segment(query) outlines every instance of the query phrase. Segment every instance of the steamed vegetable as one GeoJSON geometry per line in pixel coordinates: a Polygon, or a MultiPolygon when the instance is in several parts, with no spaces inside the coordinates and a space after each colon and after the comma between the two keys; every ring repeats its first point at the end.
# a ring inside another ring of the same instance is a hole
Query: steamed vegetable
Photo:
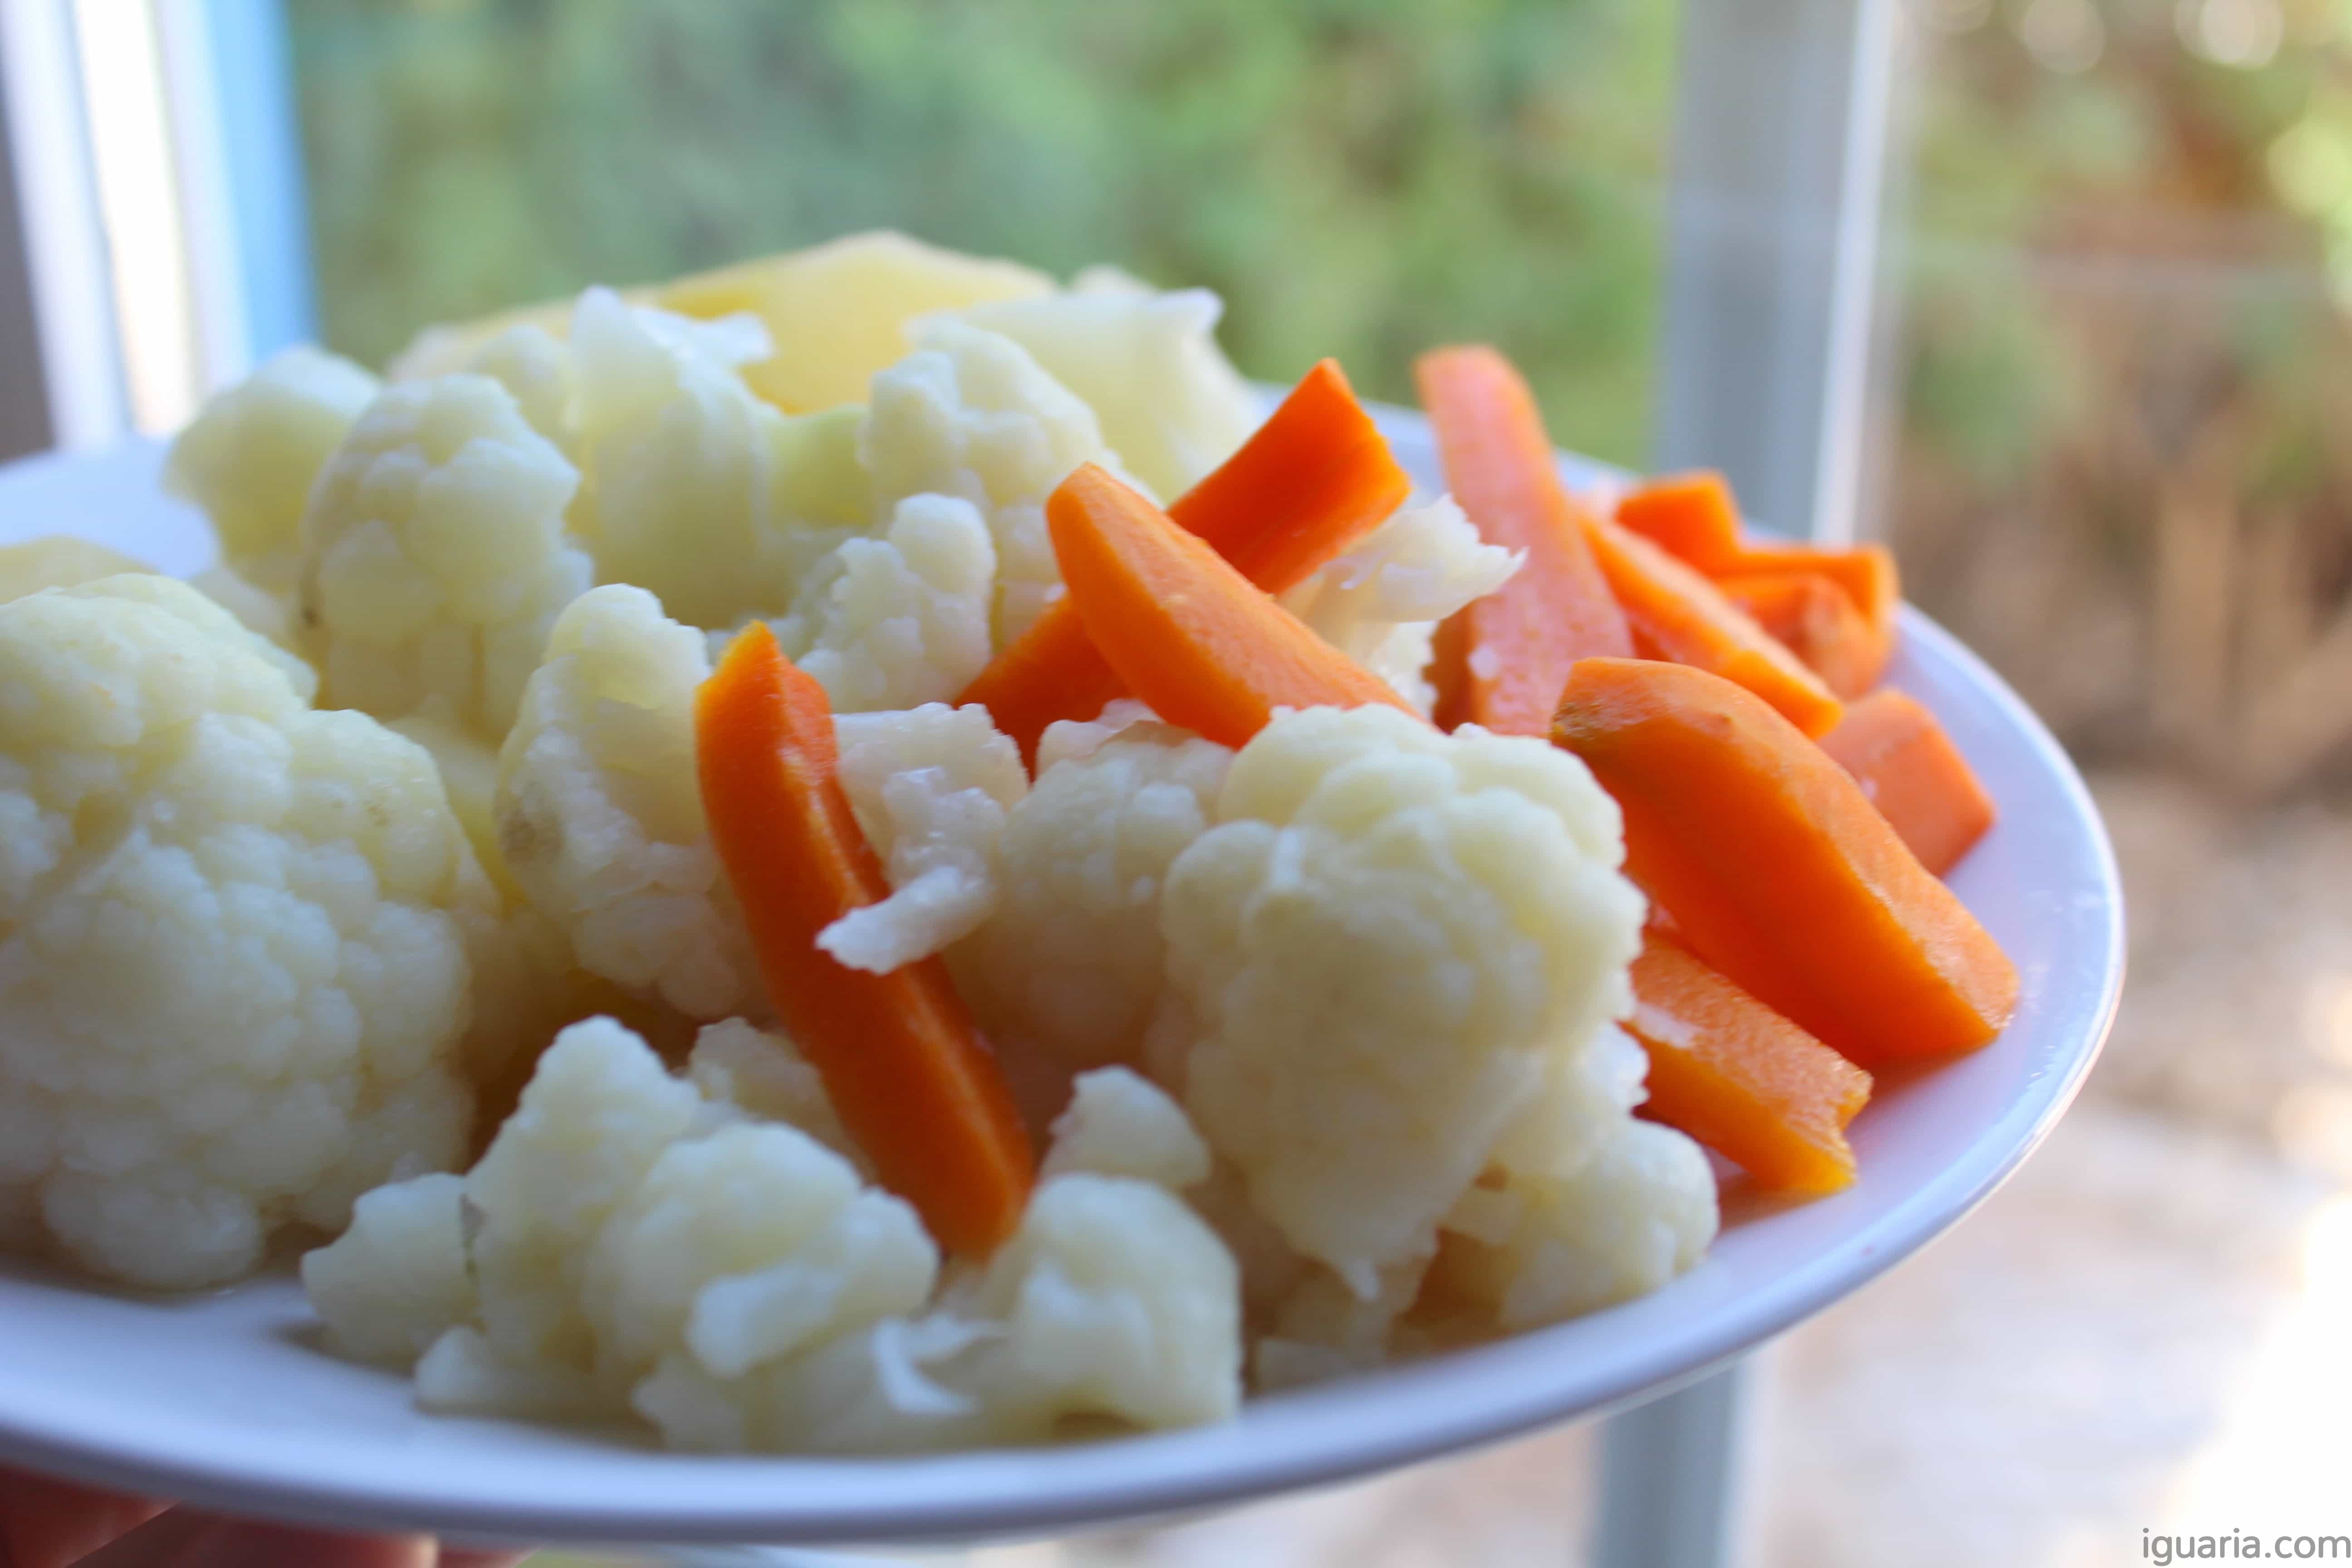
{"type": "Polygon", "coordinates": [[[1928,870],[1941,877],[1958,863],[1992,825],[1995,814],[1991,799],[1931,712],[1906,694],[1886,688],[1849,707],[1843,721],[1821,739],[1823,750],[1856,779],[1863,791],[1928,870]]]}
{"type": "Polygon", "coordinates": [[[495,747],[513,723],[525,684],[537,665],[557,616],[592,583],[594,565],[566,531],[565,512],[581,481],[573,464],[526,421],[509,392],[488,377],[462,374],[394,385],[370,402],[317,477],[301,529],[306,557],[299,577],[300,647],[319,666],[329,701],[394,721],[436,704],[451,721],[495,747]]]}
{"type": "Polygon", "coordinates": [[[446,1167],[464,1153],[473,1105],[467,1044],[488,987],[475,949],[497,906],[425,752],[362,713],[315,711],[287,679],[280,653],[186,584],[142,574],[37,593],[0,608],[0,917],[10,952],[0,990],[0,1245],[54,1244],[100,1277],[152,1288],[191,1289],[228,1281],[254,1268],[275,1235],[300,1226],[340,1228],[355,1196],[396,1173],[446,1167]]]}
{"type": "Polygon", "coordinates": [[[1974,917],[1908,850],[1853,779],[1818,746],[1748,691],[1687,665],[1592,658],[1575,667],[1554,724],[1554,740],[1585,760],[1624,812],[1628,874],[1670,912],[1689,947],[1735,983],[1863,1067],[1973,1048],[1990,1041],[2009,1020],[2019,989],[2017,971],[1974,917]]]}
{"type": "MultiPolygon", "coordinates": [[[[1240,1168],[1255,1205],[1299,1250],[1337,1272],[1360,1300],[1375,1297],[1386,1272],[1424,1261],[1439,1225],[1491,1163],[1525,1172],[1538,1193],[1599,1158],[1627,1123],[1630,1099],[1612,1052],[1642,915],[1641,899],[1618,872],[1617,813],[1586,769],[1536,741],[1465,729],[1449,735],[1391,709],[1286,713],[1236,754],[1217,801],[1218,822],[1171,867],[1163,911],[1169,973],[1187,1027],[1175,1038],[1188,1107],[1213,1150],[1240,1168]]],[[[1648,1244],[1662,1212],[1685,1213],[1679,1194],[1634,1184],[1619,1193],[1618,1226],[1583,1226],[1579,1246],[1623,1259],[1652,1288],[1675,1262],[1648,1244]]],[[[1568,1239],[1529,1246],[1512,1267],[1541,1277],[1568,1239]]],[[[1575,1310],[1536,1279],[1527,1297],[1575,1310]]],[[[1689,1150],[1680,1169],[1705,1183],[1705,1163],[1689,1150]]],[[[1713,1225],[1710,1191],[1701,1200],[1701,1244],[1713,1225]]]]}
{"type": "Polygon", "coordinates": [[[1647,931],[1631,972],[1636,1003],[1627,1026],[1649,1054],[1648,1093],[1643,1112],[1691,1135],[1743,1167],[1763,1186],[1809,1194],[1835,1191],[1853,1182],[1856,1163],[1843,1131],[1869,1099],[1871,1077],[1668,939],[1647,931]]]}
{"type": "MultiPolygon", "coordinates": [[[[1210,544],[1250,581],[1270,594],[1293,586],[1369,530],[1404,499],[1409,484],[1334,361],[1318,363],[1234,454],[1169,508],[1170,518],[1210,544]]],[[[982,704],[1033,763],[1039,737],[1052,721],[1092,720],[1127,689],[1087,637],[1075,606],[1066,600],[1052,605],[964,690],[958,701],[982,704]]]]}
{"type": "Polygon", "coordinates": [[[1773,637],[1788,647],[1842,700],[1852,701],[1874,688],[1881,677],[1889,650],[1884,638],[1869,625],[1844,589],[1830,577],[1794,570],[1737,575],[1717,579],[1714,586],[1773,637]]]}
{"type": "Polygon", "coordinates": [[[1864,545],[1843,550],[1747,541],[1742,537],[1736,501],[1721,475],[1703,472],[1651,479],[1620,500],[1615,521],[1709,576],[1721,579],[1794,573],[1816,574],[1837,585],[1856,608],[1875,640],[1876,668],[1882,668],[1895,643],[1901,590],[1893,555],[1881,545],[1864,545]]]}
{"type": "Polygon", "coordinates": [[[855,819],[838,778],[834,721],[821,687],[786,660],[765,626],[756,623],[739,637],[696,699],[698,773],[714,844],[744,913],[772,1005],[823,1077],[846,1126],[873,1159],[885,1184],[912,1203],[940,1242],[952,1252],[984,1256],[1016,1227],[1034,1173],[1034,1159],[997,1063],[976,1034],[941,963],[928,958],[882,975],[845,967],[817,945],[820,933],[856,909],[880,902],[891,893],[881,865],[855,819]]]}
{"type": "Polygon", "coordinates": [[[1217,555],[1208,543],[1176,525],[1142,495],[1090,464],[1066,479],[1049,501],[1049,522],[1069,596],[1091,639],[1129,689],[1162,718],[1226,745],[1244,744],[1282,708],[1405,706],[1394,690],[1334,649],[1217,555]]]}
{"type": "Polygon", "coordinates": [[[1710,670],[1753,691],[1810,735],[1820,735],[1837,721],[1841,705],[1822,681],[1788,649],[1727,599],[1705,577],[1644,539],[1598,517],[1582,520],[1594,560],[1638,636],[1657,650],[1658,657],[1710,670]]]}
{"type": "Polygon", "coordinates": [[[1498,591],[1471,604],[1444,624],[1435,648],[1436,721],[1444,728],[1473,721],[1502,733],[1544,735],[1570,666],[1580,658],[1631,654],[1630,630],[1579,526],[1582,510],[1565,490],[1532,394],[1506,359],[1489,347],[1458,347],[1425,353],[1415,366],[1421,397],[1432,421],[1452,495],[1489,542],[1527,552],[1526,564],[1498,591]]]}

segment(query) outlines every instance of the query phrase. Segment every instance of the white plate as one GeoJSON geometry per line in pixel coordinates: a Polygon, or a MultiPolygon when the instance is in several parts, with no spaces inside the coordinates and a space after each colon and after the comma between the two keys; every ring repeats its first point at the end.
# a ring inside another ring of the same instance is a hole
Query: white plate
{"type": "MultiPolygon", "coordinates": [[[[1934,1237],[1989,1194],[2045,1135],[2081,1083],[2108,1028],[2122,976],[2121,906],[2112,855],[2093,804],[2062,751],[2007,687],[1947,634],[1912,614],[1892,679],[1936,710],[1999,802],[2000,823],[1955,875],[1954,886],[2015,959],[2023,980],[2016,1019],[1991,1047],[1883,1089],[1853,1129],[1864,1179],[1837,1197],[1782,1209],[1732,1199],[1724,1233],[1702,1268],[1651,1297],[1545,1331],[1321,1388],[1255,1401],[1233,1425],[1049,1449],[875,1460],[674,1458],[622,1438],[417,1413],[399,1375],[338,1363],[310,1348],[300,1292],[284,1274],[189,1300],[111,1295],[21,1264],[0,1266],[0,1458],[80,1479],[250,1514],[352,1527],[407,1527],[536,1541],[904,1542],[1032,1533],[1220,1504],[1413,1461],[1645,1399],[1696,1376],[1832,1303],[1934,1237]]],[[[90,458],[43,459],[0,472],[0,536],[69,529],[100,537],[179,572],[203,566],[210,552],[200,523],[154,491],[152,447],[90,458]]],[[[1433,454],[1417,417],[1391,418],[1401,458],[1426,475],[1433,454]]]]}

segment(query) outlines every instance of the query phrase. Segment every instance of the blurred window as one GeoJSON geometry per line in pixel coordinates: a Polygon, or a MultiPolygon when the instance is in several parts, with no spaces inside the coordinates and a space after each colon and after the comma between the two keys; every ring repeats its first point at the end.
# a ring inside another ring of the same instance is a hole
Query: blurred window
{"type": "Polygon", "coordinates": [[[1646,455],[1663,266],[1663,210],[1678,7],[1654,0],[865,0],[751,6],[691,0],[305,0],[287,7],[299,89],[321,331],[331,346],[380,362],[418,325],[602,282],[635,282],[877,226],[1064,272],[1107,260],[1163,285],[1208,285],[1226,299],[1225,342],[1247,373],[1280,380],[1332,353],[1371,395],[1409,401],[1411,357],[1434,342],[1491,336],[1528,369],[1562,442],[1628,463],[1646,455]]]}

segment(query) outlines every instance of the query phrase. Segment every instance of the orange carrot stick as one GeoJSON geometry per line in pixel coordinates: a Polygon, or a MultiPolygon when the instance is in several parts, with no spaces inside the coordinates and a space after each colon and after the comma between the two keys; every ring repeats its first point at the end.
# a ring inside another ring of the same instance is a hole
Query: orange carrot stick
{"type": "Polygon", "coordinates": [[[1586,516],[1582,524],[1596,563],[1639,637],[1669,660],[1707,669],[1752,690],[1811,736],[1824,733],[1838,721],[1842,705],[1819,678],[1790,651],[1729,601],[1705,576],[1645,539],[1599,517],[1586,516]]]}
{"type": "Polygon", "coordinates": [[[1614,521],[1696,569],[1710,575],[1734,569],[1742,551],[1738,512],[1728,485],[1718,473],[1703,471],[1661,477],[1647,481],[1623,495],[1617,503],[1614,521]]]}
{"type": "Polygon", "coordinates": [[[784,1026],[816,1068],[847,1129],[874,1161],[882,1184],[911,1203],[943,1248],[976,1257],[986,1253],[1017,1227],[1034,1171],[1032,1152],[997,1062],[976,1033],[940,960],[931,957],[883,975],[845,967],[815,944],[819,932],[845,912],[887,897],[889,885],[839,785],[833,720],[822,687],[786,659],[765,625],[755,621],[737,637],[697,697],[696,731],[700,788],[715,847],[745,915],[770,999],[784,1026]]]}
{"type": "MultiPolygon", "coordinates": [[[[1245,578],[1269,593],[1280,593],[1309,575],[1393,511],[1409,493],[1410,482],[1334,360],[1316,364],[1234,455],[1170,507],[1169,515],[1234,564],[1245,578]]],[[[1049,607],[1025,634],[1002,651],[958,698],[959,703],[981,703],[1032,764],[1043,730],[1058,720],[1090,720],[1127,689],[1088,639],[1074,610],[1063,599],[1049,607]]]]}
{"type": "Polygon", "coordinates": [[[1089,637],[1127,687],[1165,720],[1228,745],[1240,747],[1269,721],[1276,707],[1406,705],[1387,685],[1339,653],[1224,561],[1202,539],[1180,528],[1138,492],[1091,463],[1073,473],[1047,500],[1047,521],[1069,598],[1089,637]]]}
{"type": "Polygon", "coordinates": [[[1092,643],[1066,595],[1050,604],[1024,632],[1002,649],[956,699],[958,705],[978,704],[986,708],[995,727],[1017,742],[1025,764],[1034,770],[1037,748],[1045,728],[1061,720],[1093,720],[1111,701],[1127,695],[1129,690],[1092,643]]]}
{"type": "Polygon", "coordinates": [[[1996,811],[1984,788],[1933,714],[1906,693],[1886,687],[1850,706],[1843,721],[1821,739],[1822,746],[1857,783],[1926,868],[1940,877],[1957,864],[1992,825],[1996,811]]]}
{"type": "Polygon", "coordinates": [[[1836,551],[1797,544],[1753,542],[1741,537],[1737,503],[1720,474],[1700,472],[1653,479],[1620,499],[1615,521],[1712,578],[1804,571],[1827,577],[1845,593],[1889,654],[1897,635],[1896,614],[1900,600],[1899,579],[1892,553],[1877,544],[1836,551]]]}
{"type": "Polygon", "coordinates": [[[1643,1044],[1651,1060],[1643,1114],[1680,1130],[1738,1163],[1763,1186],[1804,1194],[1832,1193],[1853,1183],[1856,1164],[1843,1131],[1870,1097],[1871,1076],[1736,985],[1673,942],[1645,931],[1643,948],[1630,970],[1636,1000],[1628,1030],[1643,1044]]]}
{"type": "Polygon", "coordinates": [[[1689,665],[1592,658],[1575,666],[1554,724],[1553,739],[1585,761],[1623,811],[1627,875],[1670,911],[1688,948],[1732,981],[1860,1066],[1965,1050],[1989,1042],[2005,1025],[2016,1004],[2017,970],[1967,909],[1909,851],[1849,774],[1786,720],[1741,687],[1689,665]]]}
{"type": "Polygon", "coordinates": [[[1467,346],[1434,350],[1416,362],[1416,382],[1435,433],[1450,491],[1487,542],[1527,552],[1526,564],[1500,589],[1461,610],[1436,648],[1437,722],[1447,729],[1470,721],[1506,733],[1543,735],[1571,664],[1580,657],[1629,655],[1633,648],[1624,615],[1612,597],[1578,522],[1582,511],[1560,483],[1553,450],[1531,392],[1508,361],[1490,347],[1467,346]]]}
{"type": "Polygon", "coordinates": [[[1250,582],[1269,594],[1280,594],[1305,579],[1397,510],[1412,485],[1336,361],[1326,359],[1314,366],[1241,448],[1168,508],[1168,516],[1208,544],[1250,582]]]}
{"type": "Polygon", "coordinates": [[[1889,648],[1834,580],[1810,572],[1772,572],[1715,578],[1716,588],[1799,658],[1841,700],[1855,700],[1877,685],[1889,648]]]}

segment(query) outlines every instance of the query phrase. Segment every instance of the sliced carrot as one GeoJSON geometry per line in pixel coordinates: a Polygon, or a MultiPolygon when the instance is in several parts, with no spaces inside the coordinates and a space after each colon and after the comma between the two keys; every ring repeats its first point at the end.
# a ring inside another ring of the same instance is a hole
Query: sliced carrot
{"type": "Polygon", "coordinates": [[[1841,550],[1749,541],[1741,534],[1738,508],[1729,488],[1719,473],[1699,472],[1651,479],[1619,500],[1615,521],[1712,578],[1796,572],[1816,574],[1834,583],[1846,594],[1879,641],[1881,666],[1895,646],[1901,586],[1892,552],[1874,543],[1841,550]]]}
{"type": "Polygon", "coordinates": [[[1066,595],[1052,603],[1025,631],[1001,650],[956,699],[958,705],[978,704],[986,708],[995,727],[1018,743],[1024,763],[1034,770],[1038,745],[1045,728],[1061,720],[1093,720],[1111,701],[1128,694],[1126,687],[1092,643],[1066,595]]]}
{"type": "Polygon", "coordinates": [[[1812,1194],[1837,1191],[1853,1181],[1856,1163],[1843,1131],[1870,1097],[1871,1077],[1674,942],[1645,931],[1643,948],[1630,970],[1636,1005],[1627,1027],[1646,1049],[1650,1063],[1643,1114],[1680,1130],[1738,1164],[1765,1187],[1812,1194]]]}
{"type": "Polygon", "coordinates": [[[1451,493],[1487,542],[1527,552],[1525,564],[1503,587],[1460,611],[1449,635],[1440,638],[1433,682],[1441,694],[1436,721],[1446,729],[1469,721],[1505,733],[1543,735],[1571,664],[1581,657],[1630,655],[1633,645],[1625,619],[1596,564],[1579,522],[1583,510],[1564,489],[1535,397],[1508,361],[1488,346],[1437,349],[1416,363],[1416,382],[1433,426],[1451,493]]]}
{"type": "Polygon", "coordinates": [[[1387,685],[1342,655],[1244,577],[1200,538],[1180,528],[1144,496],[1091,463],[1077,469],[1048,498],[1046,519],[1069,598],[1091,639],[1128,689],[1166,721],[1238,748],[1263,728],[1277,707],[1406,705],[1387,685]]]}
{"type": "Polygon", "coordinates": [[[1829,577],[1805,572],[1777,572],[1723,576],[1714,582],[1722,594],[1794,654],[1841,700],[1853,700],[1878,685],[1889,650],[1884,638],[1872,628],[1844,590],[1829,577]]]}
{"type": "Polygon", "coordinates": [[[2007,1024],[2017,997],[2017,970],[1968,909],[1913,856],[1850,775],[1790,722],[1745,689],[1695,667],[1638,660],[1589,659],[1575,666],[1554,724],[1553,740],[1585,761],[1623,812],[1627,875],[1669,910],[1688,948],[1740,986],[1862,1067],[1964,1050],[1987,1043],[2007,1024]]]}
{"type": "Polygon", "coordinates": [[[1892,552],[1883,545],[1866,544],[1842,550],[1819,549],[1800,544],[1750,544],[1745,548],[1734,569],[1717,574],[1727,578],[1795,572],[1815,574],[1835,584],[1851,600],[1876,638],[1880,667],[1891,657],[1899,634],[1897,621],[1901,595],[1899,574],[1892,552]]]}
{"type": "Polygon", "coordinates": [[[1707,669],[1752,690],[1810,735],[1820,735],[1837,723],[1842,705],[1822,681],[1789,649],[1727,599],[1705,576],[1649,541],[1601,518],[1587,515],[1582,524],[1596,563],[1641,641],[1669,660],[1707,669]]]}
{"type": "Polygon", "coordinates": [[[1269,594],[1279,594],[1301,582],[1393,512],[1410,493],[1411,482],[1335,360],[1317,363],[1235,454],[1169,507],[1168,516],[1209,544],[1247,580],[1269,594]]]}
{"type": "Polygon", "coordinates": [[[1643,483],[1622,497],[1615,507],[1615,521],[1702,572],[1713,574],[1735,569],[1742,550],[1738,511],[1728,485],[1718,473],[1702,471],[1660,477],[1643,483]]]}
{"type": "MultiPolygon", "coordinates": [[[[1318,363],[1231,458],[1171,506],[1168,515],[1234,564],[1245,578],[1269,593],[1280,593],[1311,574],[1393,511],[1408,495],[1411,483],[1334,360],[1318,363]]],[[[1087,637],[1075,612],[1065,600],[1057,602],[990,663],[957,700],[987,707],[997,728],[1013,739],[1032,765],[1042,731],[1057,720],[1091,720],[1127,689],[1087,637]]]]}
{"type": "Polygon", "coordinates": [[[698,779],[713,842],[746,917],[770,999],[787,1030],[816,1068],[847,1129],[873,1160],[882,1184],[911,1204],[945,1249],[979,1257],[1017,1227],[1034,1171],[1032,1151],[996,1060],[977,1034],[942,963],[934,956],[883,975],[845,967],[816,945],[817,934],[848,910],[880,900],[891,891],[877,857],[857,826],[838,780],[834,723],[823,688],[787,660],[765,625],[755,621],[737,637],[696,700],[698,779]]]}
{"type": "Polygon", "coordinates": [[[1933,714],[1906,694],[1886,687],[1849,706],[1844,720],[1820,741],[1824,751],[1848,772],[1927,869],[1941,877],[1958,862],[1992,825],[1996,812],[1990,797],[1933,714]]]}

